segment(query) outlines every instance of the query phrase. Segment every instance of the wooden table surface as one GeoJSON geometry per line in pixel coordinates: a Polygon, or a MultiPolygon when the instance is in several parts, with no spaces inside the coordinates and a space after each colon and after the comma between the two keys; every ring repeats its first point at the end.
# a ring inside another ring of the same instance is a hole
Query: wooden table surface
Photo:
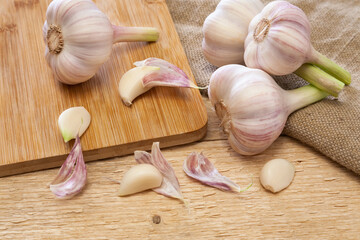
{"type": "Polygon", "coordinates": [[[117,197],[119,185],[106,178],[120,180],[125,171],[135,164],[133,156],[129,156],[87,163],[88,175],[88,183],[83,192],[70,200],[57,200],[50,191],[48,185],[55,176],[59,169],[53,169],[0,178],[0,239],[360,239],[360,190],[359,177],[321,154],[291,138],[282,135],[266,152],[256,156],[244,157],[237,154],[230,148],[225,136],[218,127],[219,122],[211,107],[207,98],[203,98],[208,110],[209,119],[207,136],[202,140],[191,144],[163,149],[163,154],[172,164],[179,179],[184,197],[190,202],[187,208],[179,201],[167,198],[152,191],[148,191],[128,197],[117,197]],[[227,176],[243,187],[247,186],[253,176],[254,184],[248,191],[237,194],[225,192],[205,186],[186,176],[182,169],[183,160],[193,151],[204,152],[223,175],[227,176]],[[296,173],[293,183],[285,190],[277,194],[273,194],[263,189],[259,182],[259,173],[263,164],[274,158],[284,158],[294,163],[296,167],[296,173]]]}

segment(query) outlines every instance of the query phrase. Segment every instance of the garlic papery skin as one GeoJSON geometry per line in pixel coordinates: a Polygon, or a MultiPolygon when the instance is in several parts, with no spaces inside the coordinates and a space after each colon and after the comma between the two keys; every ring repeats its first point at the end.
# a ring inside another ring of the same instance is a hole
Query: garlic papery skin
{"type": "Polygon", "coordinates": [[[260,153],[267,149],[279,136],[283,129],[289,114],[299,109],[322,99],[329,95],[310,85],[305,86],[297,89],[286,91],[279,87],[269,74],[259,69],[253,69],[240,65],[231,64],[221,67],[214,72],[210,79],[208,93],[210,101],[215,108],[216,114],[220,118],[222,127],[227,134],[230,145],[237,152],[244,155],[252,155],[260,153]]]}
{"type": "MultiPolygon", "coordinates": [[[[261,69],[272,75],[285,75],[296,71],[303,63],[311,63],[319,67],[334,77],[346,84],[351,83],[351,77],[348,72],[315,50],[312,45],[310,39],[310,24],[304,12],[299,8],[285,1],[273,1],[266,5],[260,13],[253,18],[249,25],[248,34],[245,41],[245,50],[244,57],[245,63],[248,67],[261,69]]],[[[325,89],[332,87],[324,85],[325,89]]],[[[329,89],[330,92],[336,89],[329,89]]],[[[327,84],[325,82],[319,84],[327,84]]]]}
{"type": "Polygon", "coordinates": [[[252,18],[261,11],[264,6],[260,0],[221,0],[217,6],[214,12],[209,15],[205,20],[202,28],[203,36],[202,48],[204,55],[209,62],[214,65],[219,67],[227,64],[236,63],[243,64],[244,46],[245,39],[247,35],[248,26],[252,18]]]}
{"type": "Polygon", "coordinates": [[[127,171],[123,176],[119,191],[119,196],[124,196],[129,195],[147,190],[158,187],[161,185],[163,178],[161,174],[157,168],[150,164],[140,164],[134,166],[127,171]]]}
{"type": "Polygon", "coordinates": [[[45,57],[54,74],[54,78],[65,84],[75,84],[83,82],[93,77],[103,63],[109,58],[112,48],[113,43],[121,41],[156,41],[160,33],[154,28],[143,28],[119,27],[112,25],[106,15],[98,9],[96,5],[90,0],[54,0],[49,5],[46,14],[46,20],[43,27],[43,35],[46,47],[45,50],[45,57]]]}

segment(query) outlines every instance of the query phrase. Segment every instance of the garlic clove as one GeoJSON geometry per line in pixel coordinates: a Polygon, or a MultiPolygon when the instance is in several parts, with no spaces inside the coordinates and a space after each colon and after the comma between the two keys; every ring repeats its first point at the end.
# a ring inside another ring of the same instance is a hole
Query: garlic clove
{"type": "Polygon", "coordinates": [[[268,190],[274,193],[281,191],[289,186],[293,179],[295,174],[295,169],[294,165],[290,162],[284,159],[273,159],[265,164],[261,171],[260,176],[260,181],[263,187],[268,190]]]}
{"type": "Polygon", "coordinates": [[[122,77],[119,82],[119,90],[120,96],[122,100],[126,106],[130,106],[135,98],[151,89],[151,87],[144,87],[142,81],[145,76],[152,73],[156,71],[159,71],[161,69],[159,67],[147,66],[143,66],[141,67],[136,67],[131,69],[125,73],[122,77]]]}
{"type": "Polygon", "coordinates": [[[89,125],[91,120],[91,117],[89,113],[84,107],[80,106],[81,107],[74,107],[67,109],[61,113],[58,119],[58,125],[60,129],[62,135],[65,142],[67,142],[72,139],[75,139],[78,134],[80,138],[84,132],[85,132],[89,125]]]}
{"type": "Polygon", "coordinates": [[[149,189],[156,188],[160,186],[163,178],[161,174],[153,165],[149,164],[140,164],[134,166],[129,170],[124,175],[121,183],[119,192],[119,196],[125,196],[144,191],[149,189]]]}
{"type": "Polygon", "coordinates": [[[138,163],[142,164],[146,163],[151,164],[157,168],[161,172],[163,179],[161,186],[152,190],[156,192],[165,196],[179,199],[185,203],[184,199],[181,192],[179,182],[177,178],[174,170],[169,162],[165,158],[161,152],[159,146],[159,142],[154,142],[152,146],[151,154],[144,151],[135,151],[134,156],[135,154],[135,159],[138,163]]]}
{"type": "Polygon", "coordinates": [[[159,86],[172,87],[200,88],[195,85],[181,69],[174,65],[162,59],[156,58],[149,58],[142,61],[138,61],[133,64],[138,67],[136,67],[130,70],[123,75],[119,82],[119,92],[121,97],[123,101],[126,106],[130,106],[135,98],[149,90],[153,87],[159,86]]]}
{"type": "Polygon", "coordinates": [[[81,192],[85,185],[86,184],[87,174],[86,166],[84,160],[81,145],[79,136],[77,136],[73,147],[71,151],[65,161],[62,165],[57,175],[50,185],[50,190],[54,193],[56,197],[61,198],[67,199],[72,197],[81,192]]]}

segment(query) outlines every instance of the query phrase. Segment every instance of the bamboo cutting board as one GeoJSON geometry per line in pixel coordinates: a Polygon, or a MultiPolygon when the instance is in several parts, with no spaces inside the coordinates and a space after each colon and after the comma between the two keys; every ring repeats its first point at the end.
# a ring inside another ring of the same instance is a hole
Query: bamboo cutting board
{"type": "Polygon", "coordinates": [[[93,78],[84,83],[73,86],[68,86],[55,81],[44,57],[45,46],[42,35],[42,29],[49,0],[0,0],[0,152],[0,176],[3,176],[60,166],[71,149],[73,142],[64,143],[57,125],[57,120],[61,112],[70,107],[83,106],[90,112],[92,119],[90,126],[81,139],[85,160],[88,161],[129,154],[138,149],[149,150],[153,141],[160,141],[160,147],[164,147],[187,143],[201,139],[206,134],[207,114],[200,93],[195,89],[155,88],[136,99],[130,108],[122,104],[117,88],[119,79],[125,72],[133,67],[132,63],[150,57],[162,58],[182,68],[189,77],[194,80],[184,52],[164,0],[96,0],[96,4],[109,18],[113,24],[127,26],[150,26],[160,29],[160,39],[155,43],[121,43],[114,45],[112,54],[93,78]]]}

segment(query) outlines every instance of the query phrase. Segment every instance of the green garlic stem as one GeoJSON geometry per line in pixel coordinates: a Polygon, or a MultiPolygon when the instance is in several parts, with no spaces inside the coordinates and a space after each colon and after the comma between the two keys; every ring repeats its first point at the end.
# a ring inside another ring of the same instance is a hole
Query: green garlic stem
{"type": "Polygon", "coordinates": [[[314,49],[313,50],[313,59],[309,62],[317,66],[326,72],[339,80],[347,85],[351,84],[351,77],[350,73],[338,65],[334,62],[323,55],[314,49]]]}
{"type": "Polygon", "coordinates": [[[339,93],[340,93],[344,86],[344,83],[320,69],[320,68],[316,67],[311,64],[303,64],[299,69],[294,72],[297,75],[307,81],[314,86],[321,90],[326,92],[331,95],[337,97],[339,93]]]}
{"type": "Polygon", "coordinates": [[[114,34],[113,43],[122,42],[136,42],[140,41],[151,42],[157,41],[159,37],[159,32],[156,28],[148,27],[129,27],[117,26],[113,25],[114,34]]]}
{"type": "Polygon", "coordinates": [[[296,89],[290,90],[285,91],[285,98],[286,103],[288,106],[288,112],[289,114],[297,110],[307,106],[311,104],[321,100],[327,96],[328,96],[328,93],[322,91],[315,87],[310,84],[296,89]]]}

